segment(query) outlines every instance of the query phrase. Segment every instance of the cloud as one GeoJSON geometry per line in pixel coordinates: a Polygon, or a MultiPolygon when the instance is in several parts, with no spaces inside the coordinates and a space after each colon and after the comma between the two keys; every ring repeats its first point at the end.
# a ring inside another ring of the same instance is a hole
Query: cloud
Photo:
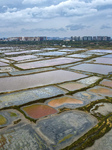
{"type": "Polygon", "coordinates": [[[39,31],[40,32],[59,32],[60,31],[64,32],[67,31],[63,28],[42,28],[28,29],[22,28],[21,31],[24,32],[29,33],[33,33],[31,32],[35,33],[39,31]]]}
{"type": "Polygon", "coordinates": [[[89,27],[88,32],[91,30],[89,29],[93,30],[91,26],[95,28],[96,33],[97,35],[98,31],[102,32],[104,31],[100,29],[107,29],[105,28],[111,29],[109,25],[108,24],[112,25],[112,0],[15,0],[10,0],[12,1],[6,0],[0,0],[0,19],[1,23],[0,26],[5,29],[8,26],[13,29],[17,26],[19,28],[18,32],[23,28],[27,30],[27,31],[24,30],[24,32],[29,32],[30,33],[35,32],[35,29],[40,32],[50,32],[56,33],[57,31],[57,35],[60,32],[64,34],[63,30],[64,31],[69,32],[70,35],[74,30],[75,33],[82,32],[85,34],[87,31],[85,30],[89,27]],[[106,21],[107,25],[104,25],[106,21]]]}
{"type": "Polygon", "coordinates": [[[27,5],[39,5],[43,6],[41,5],[45,6],[46,4],[46,6],[50,5],[54,5],[58,4],[63,1],[67,1],[65,0],[23,0],[22,4],[27,5]]]}
{"type": "Polygon", "coordinates": [[[112,5],[112,1],[110,0],[75,0],[58,0],[57,4],[56,1],[52,2],[53,4],[50,5],[50,0],[23,0],[22,4],[32,4],[43,3],[45,2],[49,4],[49,6],[45,6],[43,5],[42,7],[38,7],[38,5],[36,5],[33,7],[29,6],[28,8],[20,9],[15,8],[17,7],[11,8],[7,8],[7,11],[4,13],[0,13],[0,19],[11,19],[12,21],[15,19],[19,19],[27,21],[34,21],[38,20],[38,18],[44,19],[48,18],[61,17],[66,17],[79,16],[84,17],[93,15],[97,15],[97,13],[99,13],[98,7],[103,7],[106,5],[112,5]]]}
{"type": "Polygon", "coordinates": [[[36,4],[43,3],[49,0],[23,0],[23,2],[21,3],[26,4],[36,4]]]}
{"type": "Polygon", "coordinates": [[[81,24],[72,25],[74,24],[70,25],[69,25],[65,27],[69,30],[73,30],[71,31],[76,30],[81,30],[89,27],[81,24]]]}
{"type": "MultiPolygon", "coordinates": [[[[25,18],[29,20],[29,19],[33,18],[37,19],[38,18],[43,18],[43,19],[47,18],[60,17],[60,16],[64,17],[75,16],[73,15],[79,16],[90,15],[97,12],[97,10],[93,8],[90,7],[86,2],[75,0],[76,1],[72,0],[65,0],[67,1],[63,1],[58,4],[54,5],[52,5],[45,7],[40,7],[34,6],[36,7],[27,8],[20,10],[15,11],[17,12],[12,12],[10,11],[16,8],[9,8],[8,7],[7,12],[3,13],[0,13],[0,18],[5,19],[11,19],[13,20],[15,18],[19,19],[22,18],[24,19],[25,18]]],[[[48,0],[44,0],[46,1],[48,0]]]]}
{"type": "Polygon", "coordinates": [[[112,26],[106,25],[102,25],[100,29],[111,29],[112,27],[112,26]]]}

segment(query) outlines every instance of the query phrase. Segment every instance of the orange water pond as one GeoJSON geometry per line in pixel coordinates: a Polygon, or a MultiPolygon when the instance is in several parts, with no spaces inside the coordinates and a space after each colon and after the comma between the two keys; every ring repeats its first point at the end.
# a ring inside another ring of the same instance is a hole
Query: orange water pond
{"type": "Polygon", "coordinates": [[[82,104],[84,103],[80,100],[75,99],[70,97],[61,97],[63,98],[58,98],[50,101],[48,104],[50,106],[54,107],[58,107],[64,104],[82,104]]]}

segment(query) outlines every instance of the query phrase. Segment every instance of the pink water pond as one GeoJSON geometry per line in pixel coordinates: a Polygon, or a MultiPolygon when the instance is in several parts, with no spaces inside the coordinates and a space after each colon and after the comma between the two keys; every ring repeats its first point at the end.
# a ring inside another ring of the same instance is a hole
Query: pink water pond
{"type": "Polygon", "coordinates": [[[22,109],[25,113],[26,115],[34,119],[36,119],[49,115],[57,113],[57,110],[49,106],[41,104],[33,104],[35,105],[31,105],[23,107],[22,109]]]}

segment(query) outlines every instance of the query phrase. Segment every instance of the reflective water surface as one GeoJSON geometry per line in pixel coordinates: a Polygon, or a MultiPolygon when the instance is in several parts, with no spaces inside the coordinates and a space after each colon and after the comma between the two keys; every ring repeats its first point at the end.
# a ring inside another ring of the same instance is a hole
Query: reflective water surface
{"type": "Polygon", "coordinates": [[[103,74],[107,74],[112,71],[112,66],[103,65],[93,64],[80,64],[82,65],[78,65],[70,68],[73,69],[85,71],[96,73],[103,74]]]}
{"type": "Polygon", "coordinates": [[[60,70],[55,70],[57,71],[52,71],[40,73],[28,75],[21,76],[9,77],[4,78],[0,78],[0,92],[16,91],[17,90],[26,89],[36,87],[47,85],[69,81],[79,79],[87,76],[85,75],[76,73],[68,71],[60,70]]]}
{"type": "Polygon", "coordinates": [[[35,119],[36,119],[52,114],[57,113],[57,110],[49,106],[41,104],[33,104],[35,105],[26,106],[21,109],[27,114],[25,115],[27,115],[32,118],[35,119]]]}
{"type": "Polygon", "coordinates": [[[65,104],[83,104],[83,101],[69,97],[61,97],[63,98],[58,98],[50,101],[48,104],[50,106],[54,107],[58,107],[65,104]]]}
{"type": "Polygon", "coordinates": [[[71,63],[74,62],[81,61],[81,59],[67,58],[61,57],[63,58],[59,58],[46,60],[33,62],[20,64],[16,64],[16,66],[21,68],[24,69],[41,68],[40,67],[57,66],[56,65],[71,63]]]}

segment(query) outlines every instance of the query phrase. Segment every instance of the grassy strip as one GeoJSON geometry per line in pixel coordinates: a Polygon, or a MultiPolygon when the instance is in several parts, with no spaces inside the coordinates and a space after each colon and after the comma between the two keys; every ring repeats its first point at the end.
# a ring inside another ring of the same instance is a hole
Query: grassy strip
{"type": "Polygon", "coordinates": [[[105,98],[107,99],[103,99],[95,101],[94,101],[85,106],[77,108],[79,110],[83,111],[90,112],[90,109],[96,104],[104,102],[105,103],[112,103],[112,98],[108,97],[105,98]]]}
{"type": "Polygon", "coordinates": [[[65,141],[73,136],[74,135],[70,134],[68,135],[59,141],[59,143],[61,143],[65,141]]]}

